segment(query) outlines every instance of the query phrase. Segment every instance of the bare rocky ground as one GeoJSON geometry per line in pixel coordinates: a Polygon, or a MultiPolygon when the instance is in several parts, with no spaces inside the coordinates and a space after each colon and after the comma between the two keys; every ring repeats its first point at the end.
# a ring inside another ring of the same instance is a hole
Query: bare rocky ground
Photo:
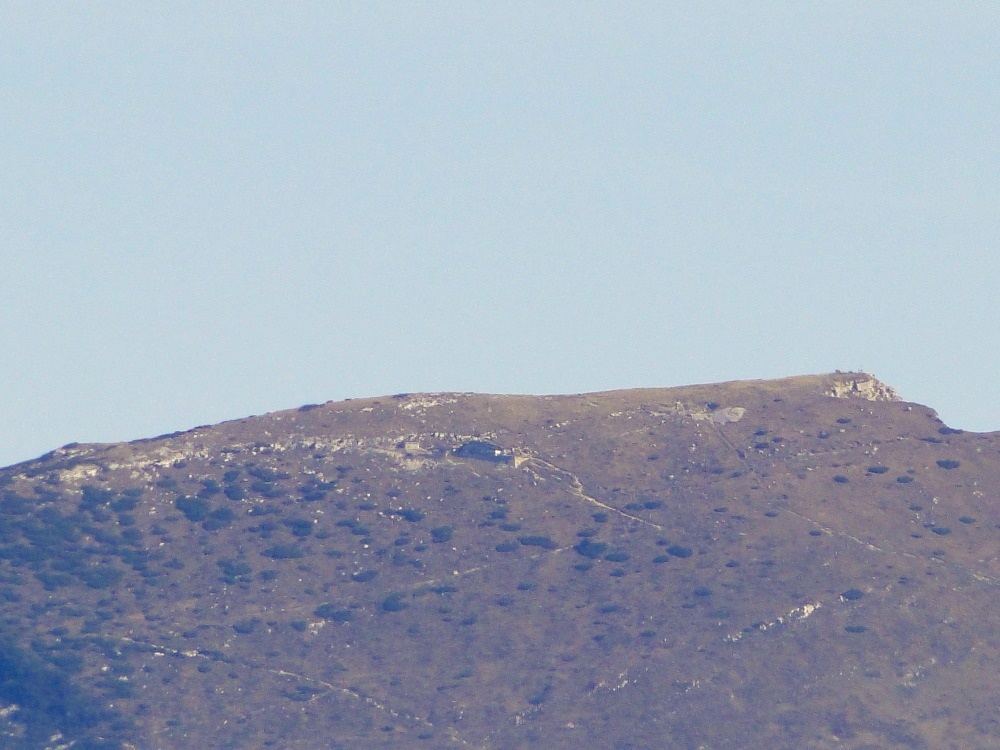
{"type": "Polygon", "coordinates": [[[1000,748],[998,581],[1000,577],[1000,433],[963,433],[943,425],[929,407],[899,401],[891,389],[864,373],[564,396],[406,395],[309,406],[126,444],[68,446],[0,472],[0,748],[175,749],[188,748],[733,748],[1000,748]]]}

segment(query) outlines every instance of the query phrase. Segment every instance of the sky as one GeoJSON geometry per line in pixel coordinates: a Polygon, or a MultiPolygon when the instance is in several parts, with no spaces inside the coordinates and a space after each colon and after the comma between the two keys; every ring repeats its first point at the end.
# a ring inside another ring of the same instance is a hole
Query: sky
{"type": "Polygon", "coordinates": [[[871,371],[909,400],[932,406],[949,426],[1000,431],[998,291],[1000,287],[1000,5],[993,2],[420,2],[11,2],[0,7],[0,466],[25,460],[67,443],[129,440],[316,402],[406,392],[571,393],[856,370],[871,371]]]}

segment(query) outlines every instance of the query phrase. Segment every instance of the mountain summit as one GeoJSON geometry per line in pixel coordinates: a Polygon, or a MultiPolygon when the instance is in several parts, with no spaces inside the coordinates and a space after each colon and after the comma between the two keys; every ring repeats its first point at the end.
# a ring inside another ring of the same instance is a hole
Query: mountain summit
{"type": "Polygon", "coordinates": [[[949,428],[927,407],[901,401],[891,387],[862,372],[780,379],[560,396],[409,394],[313,405],[129,443],[69,446],[0,471],[0,747],[86,750],[221,748],[712,748],[1000,748],[996,675],[1000,662],[996,595],[1000,572],[1000,433],[972,434],[949,428]]]}

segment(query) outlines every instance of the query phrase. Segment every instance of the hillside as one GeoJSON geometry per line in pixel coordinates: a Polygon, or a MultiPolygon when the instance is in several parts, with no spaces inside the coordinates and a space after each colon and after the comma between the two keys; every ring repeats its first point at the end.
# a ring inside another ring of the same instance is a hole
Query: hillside
{"type": "Polygon", "coordinates": [[[0,471],[0,748],[150,749],[215,748],[720,748],[1000,748],[1000,634],[995,600],[1000,572],[1000,433],[976,434],[950,429],[927,407],[898,400],[892,389],[864,373],[562,396],[409,394],[308,406],[130,443],[68,446],[0,471]]]}

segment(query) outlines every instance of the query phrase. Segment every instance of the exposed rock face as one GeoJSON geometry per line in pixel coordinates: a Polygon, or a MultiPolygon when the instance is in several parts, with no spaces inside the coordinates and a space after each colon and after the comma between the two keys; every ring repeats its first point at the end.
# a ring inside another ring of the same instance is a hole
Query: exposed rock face
{"type": "Polygon", "coordinates": [[[927,407],[900,402],[892,389],[866,373],[564,396],[408,395],[309,406],[133,443],[67,446],[39,459],[0,470],[0,606],[6,642],[0,642],[0,747],[204,748],[615,748],[1000,748],[996,675],[1000,663],[996,595],[1000,574],[1000,511],[992,488],[1000,486],[1000,435],[962,433],[944,426],[927,407]]]}
{"type": "Polygon", "coordinates": [[[861,398],[872,401],[901,401],[895,390],[868,373],[854,374],[848,373],[835,375],[828,395],[840,398],[861,398]]]}

